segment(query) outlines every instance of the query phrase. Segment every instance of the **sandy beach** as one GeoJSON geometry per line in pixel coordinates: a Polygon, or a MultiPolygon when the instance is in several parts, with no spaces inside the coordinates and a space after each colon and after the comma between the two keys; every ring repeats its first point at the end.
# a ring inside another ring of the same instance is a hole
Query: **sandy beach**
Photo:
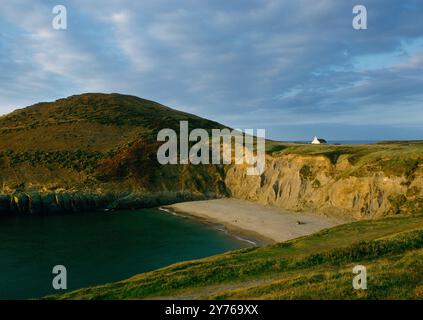
{"type": "Polygon", "coordinates": [[[304,213],[290,212],[276,207],[266,206],[243,200],[228,198],[223,199],[209,200],[179,203],[162,207],[177,213],[190,215],[210,222],[224,225],[230,232],[255,239],[261,244],[283,241],[311,234],[323,229],[332,227],[347,222],[342,220],[309,213],[304,213]]]}

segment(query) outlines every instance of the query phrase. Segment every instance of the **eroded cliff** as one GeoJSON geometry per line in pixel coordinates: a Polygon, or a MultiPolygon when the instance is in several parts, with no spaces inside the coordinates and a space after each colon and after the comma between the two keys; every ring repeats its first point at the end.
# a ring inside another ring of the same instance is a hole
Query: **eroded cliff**
{"type": "Polygon", "coordinates": [[[245,166],[232,166],[227,172],[225,182],[228,189],[233,197],[254,201],[296,211],[310,211],[322,214],[342,216],[355,219],[370,218],[401,213],[414,213],[422,210],[423,198],[423,171],[419,157],[398,158],[394,153],[393,157],[365,159],[356,162],[350,154],[342,154],[332,158],[325,155],[283,154],[274,156],[267,156],[265,172],[260,176],[247,176],[245,166]]]}

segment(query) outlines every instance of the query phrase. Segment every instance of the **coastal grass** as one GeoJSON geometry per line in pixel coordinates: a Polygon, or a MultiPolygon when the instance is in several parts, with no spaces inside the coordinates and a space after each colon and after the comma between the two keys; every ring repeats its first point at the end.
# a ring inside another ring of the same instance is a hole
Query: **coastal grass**
{"type": "Polygon", "coordinates": [[[421,290],[423,283],[422,262],[423,252],[423,215],[399,216],[377,220],[361,221],[343,225],[321,231],[315,234],[264,247],[253,247],[230,252],[198,260],[183,262],[164,268],[138,275],[123,281],[79,290],[61,295],[50,296],[49,299],[129,299],[152,298],[188,298],[235,299],[245,298],[252,299],[286,299],[308,298],[312,299],[365,298],[373,299],[400,298],[404,299],[421,298],[421,290]],[[352,267],[358,264],[368,266],[369,282],[369,290],[363,293],[352,289],[352,267]]]}
{"type": "Polygon", "coordinates": [[[417,249],[379,259],[362,261],[362,263],[366,266],[369,284],[367,290],[354,290],[351,284],[353,275],[351,271],[356,263],[351,263],[344,265],[326,265],[316,268],[311,268],[297,272],[286,272],[281,276],[267,283],[258,285],[251,285],[208,296],[209,299],[317,299],[423,299],[423,278],[421,270],[423,269],[423,249],[417,249]]]}
{"type": "Polygon", "coordinates": [[[327,144],[318,145],[289,143],[270,141],[266,141],[266,152],[274,156],[278,156],[291,154],[309,156],[314,156],[323,155],[334,161],[342,155],[346,155],[349,160],[352,164],[357,164],[361,161],[367,162],[373,160],[379,160],[385,158],[394,158],[405,159],[410,158],[412,159],[421,157],[423,150],[423,141],[408,142],[406,141],[390,142],[374,144],[341,145],[327,144]]]}
{"type": "Polygon", "coordinates": [[[266,152],[275,157],[279,157],[287,155],[314,156],[321,156],[325,157],[334,165],[338,164],[341,160],[348,160],[349,168],[342,169],[342,175],[347,176],[351,175],[356,176],[365,176],[372,172],[376,172],[380,171],[389,176],[402,176],[410,178],[423,162],[423,141],[415,141],[381,142],[376,144],[350,145],[333,145],[329,144],[317,145],[268,141],[266,144],[266,152]]]}

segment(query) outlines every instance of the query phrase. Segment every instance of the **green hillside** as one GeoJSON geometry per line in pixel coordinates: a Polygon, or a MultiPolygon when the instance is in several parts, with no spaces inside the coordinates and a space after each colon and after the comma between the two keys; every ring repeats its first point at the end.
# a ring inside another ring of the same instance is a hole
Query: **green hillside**
{"type": "MultiPolygon", "coordinates": [[[[179,122],[183,120],[188,121],[190,129],[201,128],[208,130],[215,128],[225,128],[220,124],[197,116],[172,109],[155,102],[128,95],[90,93],[70,97],[52,102],[40,103],[15,111],[0,118],[0,211],[10,209],[9,202],[20,211],[26,212],[30,203],[41,201],[40,207],[46,208],[57,205],[63,208],[64,204],[57,202],[52,204],[48,199],[57,198],[56,193],[65,193],[66,198],[79,203],[81,195],[89,202],[95,203],[95,196],[102,196],[102,202],[109,202],[133,194],[133,201],[156,193],[158,197],[178,198],[175,193],[188,193],[188,199],[195,195],[216,194],[226,194],[222,179],[222,169],[214,166],[160,166],[155,158],[159,144],[156,140],[157,132],[165,127],[179,131],[179,122]],[[23,193],[14,198],[9,195],[23,193]]],[[[82,208],[92,208],[83,204],[82,208]]]]}
{"type": "Polygon", "coordinates": [[[179,121],[187,119],[191,128],[220,128],[225,127],[213,121],[207,120],[194,115],[175,110],[155,102],[133,96],[116,94],[87,93],[49,102],[39,103],[13,112],[0,118],[0,150],[27,151],[32,150],[43,151],[72,150],[109,152],[137,139],[155,135],[161,128],[179,129],[179,121]]]}

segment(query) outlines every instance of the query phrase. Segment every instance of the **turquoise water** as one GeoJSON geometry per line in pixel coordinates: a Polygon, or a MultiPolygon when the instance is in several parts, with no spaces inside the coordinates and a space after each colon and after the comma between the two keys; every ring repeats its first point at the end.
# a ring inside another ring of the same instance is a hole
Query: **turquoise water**
{"type": "Polygon", "coordinates": [[[52,270],[54,265],[64,265],[67,270],[67,278],[68,290],[125,279],[136,274],[168,265],[176,262],[209,256],[231,250],[249,246],[247,242],[241,241],[210,226],[194,220],[172,215],[156,209],[147,209],[135,211],[97,212],[49,216],[8,217],[0,219],[0,299],[21,299],[38,297],[48,294],[63,292],[52,289],[52,270]]]}

